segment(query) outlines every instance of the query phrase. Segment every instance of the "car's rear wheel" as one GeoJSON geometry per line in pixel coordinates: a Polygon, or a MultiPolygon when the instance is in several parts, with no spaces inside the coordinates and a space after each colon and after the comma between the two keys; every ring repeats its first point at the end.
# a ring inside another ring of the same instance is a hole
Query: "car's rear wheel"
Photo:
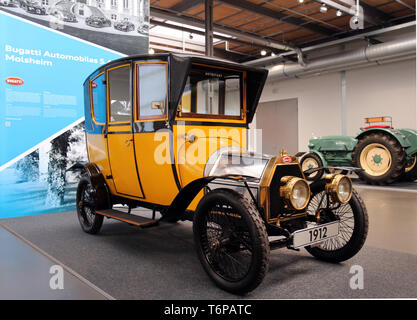
{"type": "Polygon", "coordinates": [[[80,181],[77,188],[76,201],[77,215],[81,226],[84,231],[91,234],[95,234],[99,232],[102,226],[103,220],[103,216],[95,213],[95,205],[94,197],[95,191],[89,178],[83,177],[80,181]]]}
{"type": "Polygon", "coordinates": [[[198,256],[205,270],[214,283],[223,289],[231,293],[242,294],[252,291],[261,283],[268,269],[269,257],[269,243],[265,226],[254,204],[236,192],[225,189],[218,189],[209,193],[201,200],[195,213],[193,226],[195,243],[198,256]]]}
{"type": "MultiPolygon", "coordinates": [[[[317,246],[306,247],[307,251],[314,256],[319,259],[330,262],[340,262],[349,259],[359,252],[365,242],[368,231],[368,217],[366,207],[358,193],[354,190],[350,201],[346,204],[336,204],[328,203],[328,199],[325,189],[326,182],[324,180],[311,185],[312,196],[309,204],[307,208],[307,213],[311,216],[316,216],[320,215],[320,223],[325,223],[337,220],[339,221],[339,235],[326,241],[321,243],[317,246]]],[[[308,226],[314,226],[318,223],[312,223],[308,226]]]]}
{"type": "Polygon", "coordinates": [[[404,150],[395,138],[387,134],[381,133],[372,133],[360,139],[354,150],[352,158],[355,166],[364,169],[364,171],[358,173],[360,178],[370,184],[382,185],[386,184],[390,184],[398,180],[403,173],[406,162],[406,155],[404,150]]]}

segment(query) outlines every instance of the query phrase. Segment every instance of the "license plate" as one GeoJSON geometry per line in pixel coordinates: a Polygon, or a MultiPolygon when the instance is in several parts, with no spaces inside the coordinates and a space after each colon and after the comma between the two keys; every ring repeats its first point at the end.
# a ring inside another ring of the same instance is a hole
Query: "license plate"
{"type": "Polygon", "coordinates": [[[306,246],[318,244],[336,236],[339,234],[339,221],[333,222],[317,226],[300,230],[295,231],[293,234],[293,248],[301,248],[306,246]]]}

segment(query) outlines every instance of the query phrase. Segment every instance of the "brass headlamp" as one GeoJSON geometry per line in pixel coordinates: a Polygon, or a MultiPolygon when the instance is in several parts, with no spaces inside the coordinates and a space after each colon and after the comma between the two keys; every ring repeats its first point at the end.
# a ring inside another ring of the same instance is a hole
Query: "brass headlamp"
{"type": "Polygon", "coordinates": [[[285,201],[287,205],[296,210],[302,210],[306,208],[309,202],[310,198],[310,189],[308,184],[306,180],[297,177],[291,176],[286,176],[281,178],[281,183],[284,183],[284,185],[280,187],[280,195],[285,201]]]}
{"type": "Polygon", "coordinates": [[[338,202],[342,204],[345,204],[349,202],[351,198],[353,193],[353,189],[352,182],[350,178],[344,175],[340,174],[331,174],[326,176],[326,191],[330,196],[332,202],[338,202]]]}

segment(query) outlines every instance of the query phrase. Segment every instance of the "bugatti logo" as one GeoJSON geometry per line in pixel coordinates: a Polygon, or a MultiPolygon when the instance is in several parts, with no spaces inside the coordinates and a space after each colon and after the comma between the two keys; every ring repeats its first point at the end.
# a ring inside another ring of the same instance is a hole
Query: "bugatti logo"
{"type": "Polygon", "coordinates": [[[286,156],[282,158],[282,162],[285,163],[287,163],[292,162],[292,158],[287,156],[286,156]]]}
{"type": "Polygon", "coordinates": [[[16,77],[9,77],[5,80],[7,84],[14,85],[21,85],[25,82],[21,79],[16,77]]]}
{"type": "Polygon", "coordinates": [[[92,81],[91,85],[93,89],[97,87],[97,83],[93,82],[92,81]]]}

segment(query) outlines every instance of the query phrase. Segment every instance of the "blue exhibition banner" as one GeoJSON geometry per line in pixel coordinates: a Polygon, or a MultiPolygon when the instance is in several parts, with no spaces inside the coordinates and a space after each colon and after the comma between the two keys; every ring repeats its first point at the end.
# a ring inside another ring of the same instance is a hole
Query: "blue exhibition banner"
{"type": "MultiPolygon", "coordinates": [[[[72,35],[67,30],[86,31],[69,26],[63,32],[55,30],[54,24],[46,25],[43,20],[36,21],[31,16],[27,18],[19,14],[20,8],[16,6],[11,9],[1,7],[0,14],[0,218],[10,217],[68,210],[74,210],[75,184],[77,177],[66,172],[68,167],[78,160],[86,160],[83,127],[84,108],[83,83],[87,76],[101,65],[120,57],[124,54],[72,35]]],[[[90,37],[104,33],[104,31],[87,30],[90,37]]],[[[78,21],[88,21],[88,18],[78,17],[78,21]]],[[[148,39],[146,35],[146,48],[148,39]]],[[[62,5],[63,1],[57,4],[62,5]]]]}

